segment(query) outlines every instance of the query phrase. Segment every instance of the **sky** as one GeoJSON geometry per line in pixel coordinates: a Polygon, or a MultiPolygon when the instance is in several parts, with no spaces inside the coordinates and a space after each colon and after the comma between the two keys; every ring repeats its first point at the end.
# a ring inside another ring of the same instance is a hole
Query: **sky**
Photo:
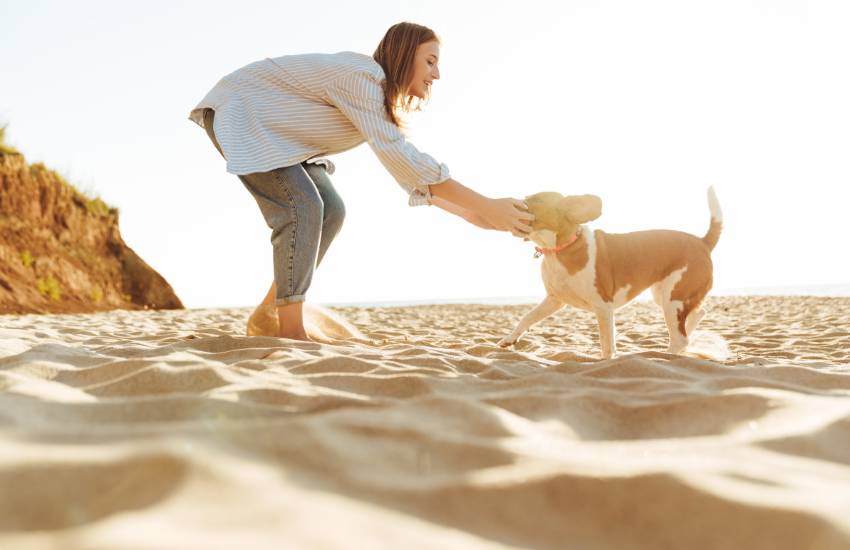
{"type": "MultiPolygon", "coordinates": [[[[268,57],[311,52],[356,51],[370,55],[388,27],[405,19],[432,27],[441,38],[440,80],[434,83],[430,103],[410,120],[410,142],[449,166],[454,179],[488,197],[522,197],[541,191],[599,195],[604,214],[590,226],[614,233],[663,227],[704,235],[709,223],[706,189],[714,185],[724,213],[724,232],[714,253],[715,289],[850,283],[846,237],[850,232],[850,32],[850,1],[787,0],[486,2],[341,0],[205,2],[151,1],[140,3],[81,1],[0,1],[0,124],[7,124],[6,139],[32,162],[43,162],[83,190],[119,208],[123,240],[167,279],[187,307],[237,307],[259,303],[272,281],[270,233],[254,201],[188,114],[220,77],[244,65],[268,57]]],[[[365,144],[332,158],[338,168],[332,179],[348,207],[345,224],[313,279],[307,300],[326,304],[544,295],[537,261],[532,246],[505,233],[481,230],[434,207],[407,207],[405,194],[365,144]]]]}

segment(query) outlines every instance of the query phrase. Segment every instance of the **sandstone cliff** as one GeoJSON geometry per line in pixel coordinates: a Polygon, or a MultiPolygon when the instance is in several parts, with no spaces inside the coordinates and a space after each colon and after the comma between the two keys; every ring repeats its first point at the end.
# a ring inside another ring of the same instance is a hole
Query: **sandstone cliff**
{"type": "Polygon", "coordinates": [[[119,231],[118,212],[99,199],[91,199],[78,191],[55,172],[38,163],[29,166],[21,153],[3,145],[0,149],[0,313],[73,313],[117,309],[178,309],[184,307],[169,284],[124,243],[119,231]]]}

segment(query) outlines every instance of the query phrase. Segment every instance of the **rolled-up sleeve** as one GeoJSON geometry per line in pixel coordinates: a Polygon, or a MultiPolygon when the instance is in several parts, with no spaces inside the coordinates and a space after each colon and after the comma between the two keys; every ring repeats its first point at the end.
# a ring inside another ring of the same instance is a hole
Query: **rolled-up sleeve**
{"type": "Polygon", "coordinates": [[[413,206],[430,204],[430,192],[428,185],[443,182],[450,178],[448,167],[427,154],[420,151],[406,140],[399,128],[386,118],[383,100],[383,92],[379,78],[368,71],[356,71],[334,81],[327,89],[328,98],[352,123],[364,137],[383,165],[398,183],[409,195],[409,205],[413,206]]]}

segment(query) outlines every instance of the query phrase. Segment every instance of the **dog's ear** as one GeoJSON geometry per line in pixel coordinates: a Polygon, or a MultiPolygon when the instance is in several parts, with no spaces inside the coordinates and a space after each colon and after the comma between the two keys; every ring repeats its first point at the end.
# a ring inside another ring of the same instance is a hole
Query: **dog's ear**
{"type": "Polygon", "coordinates": [[[598,196],[586,194],[578,196],[564,196],[559,203],[559,209],[567,218],[576,223],[580,224],[600,218],[602,211],[602,204],[601,200],[598,196]]]}

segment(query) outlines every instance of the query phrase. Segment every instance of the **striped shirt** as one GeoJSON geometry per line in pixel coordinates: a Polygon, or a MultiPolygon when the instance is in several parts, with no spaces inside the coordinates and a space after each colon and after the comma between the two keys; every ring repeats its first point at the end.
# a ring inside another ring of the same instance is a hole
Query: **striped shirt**
{"type": "Polygon", "coordinates": [[[227,172],[239,175],[268,171],[306,161],[325,164],[332,173],[333,165],[318,156],[343,152],[367,141],[383,165],[408,194],[410,206],[430,204],[429,185],[446,181],[450,176],[447,166],[415,148],[386,116],[382,83],[385,77],[382,67],[371,57],[353,51],[331,54],[307,54],[269,58],[247,65],[222,78],[191,112],[189,118],[203,127],[203,113],[208,107],[215,110],[213,131],[227,161],[227,172]]]}

